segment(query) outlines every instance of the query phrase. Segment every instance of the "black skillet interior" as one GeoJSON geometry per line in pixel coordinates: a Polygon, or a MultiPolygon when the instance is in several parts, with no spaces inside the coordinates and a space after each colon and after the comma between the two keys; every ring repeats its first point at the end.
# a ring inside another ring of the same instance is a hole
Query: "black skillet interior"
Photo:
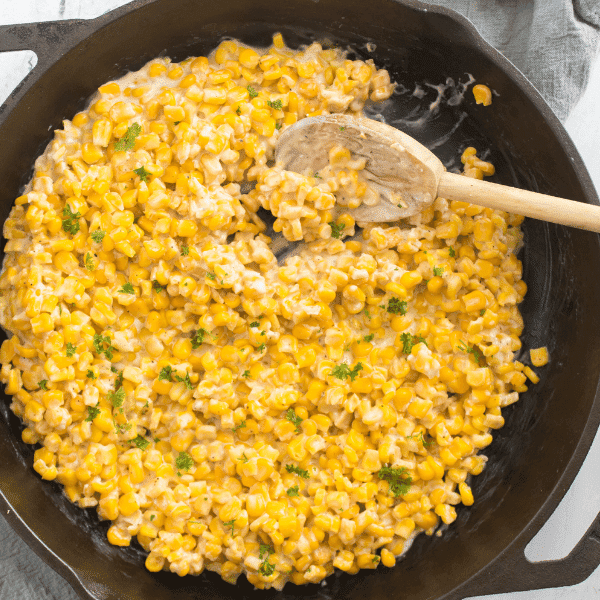
{"type": "MultiPolygon", "coordinates": [[[[143,569],[143,555],[139,548],[116,549],[105,542],[106,523],[99,523],[94,510],[83,511],[63,499],[60,486],[41,481],[31,468],[33,449],[20,442],[21,423],[8,411],[9,398],[3,397],[0,422],[1,486],[6,497],[40,542],[74,570],[95,598],[164,599],[221,598],[383,598],[389,595],[417,600],[443,597],[486,566],[526,528],[552,493],[555,505],[567,488],[556,487],[579,442],[594,406],[600,361],[596,300],[600,295],[600,259],[597,236],[527,219],[522,255],[529,292],[521,308],[525,321],[522,360],[527,363],[527,348],[548,345],[552,364],[540,371],[542,380],[505,411],[506,423],[487,450],[488,468],[472,482],[476,504],[458,509],[458,520],[440,537],[420,536],[404,559],[393,569],[381,568],[354,576],[340,574],[330,577],[325,585],[287,586],[283,592],[256,592],[244,579],[234,588],[210,573],[184,578],[168,573],[151,574],[143,569]]],[[[457,169],[462,150],[472,144],[497,167],[496,181],[586,202],[586,192],[574,166],[532,100],[482,51],[479,38],[461,24],[442,14],[427,14],[387,0],[365,4],[359,0],[290,0],[285,2],[229,0],[204,4],[189,0],[167,0],[150,3],[95,32],[49,70],[10,115],[3,131],[11,143],[0,143],[0,209],[3,222],[21,186],[30,177],[33,160],[50,139],[49,127],[58,128],[63,117],[72,117],[100,84],[138,68],[158,54],[179,60],[211,51],[222,37],[238,38],[252,45],[269,45],[272,33],[280,30],[291,47],[317,40],[350,48],[353,53],[388,68],[399,89],[384,106],[371,107],[371,115],[396,125],[433,149],[449,168],[457,169]],[[471,77],[497,91],[492,107],[476,106],[470,93],[462,94],[471,77]]],[[[466,587],[446,597],[459,598],[475,591],[466,587]]],[[[54,567],[68,575],[55,558],[46,556],[54,567]]]]}

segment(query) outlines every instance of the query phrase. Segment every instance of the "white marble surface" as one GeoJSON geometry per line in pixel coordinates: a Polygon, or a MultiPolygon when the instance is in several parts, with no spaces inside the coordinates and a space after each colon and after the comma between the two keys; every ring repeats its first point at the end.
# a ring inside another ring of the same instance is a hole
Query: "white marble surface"
{"type": "MultiPolygon", "coordinates": [[[[589,454],[573,485],[553,515],[527,548],[526,556],[532,561],[558,559],[567,555],[589,526],[600,508],[600,435],[597,435],[589,454]]],[[[72,18],[92,18],[125,4],[127,0],[22,0],[18,2],[0,0],[0,25],[72,18]]],[[[565,122],[566,129],[572,137],[589,170],[596,188],[600,190],[600,159],[598,153],[598,141],[600,137],[600,112],[597,107],[600,96],[600,59],[595,62],[587,89],[579,103],[565,122]]],[[[588,580],[576,586],[544,590],[487,596],[486,600],[587,600],[600,596],[600,568],[588,580]]],[[[0,54],[0,104],[35,64],[35,54],[27,52],[0,54]]],[[[0,565],[0,600],[20,600],[12,596],[2,583],[3,573],[10,570],[10,565],[0,565]]],[[[31,562],[40,561],[19,539],[16,543],[23,545],[20,551],[31,554],[31,562]]],[[[41,590],[40,597],[50,600],[63,600],[63,596],[49,596],[41,590]]],[[[72,597],[70,586],[65,582],[65,596],[72,597]]],[[[471,600],[484,600],[478,597],[471,600]]]]}

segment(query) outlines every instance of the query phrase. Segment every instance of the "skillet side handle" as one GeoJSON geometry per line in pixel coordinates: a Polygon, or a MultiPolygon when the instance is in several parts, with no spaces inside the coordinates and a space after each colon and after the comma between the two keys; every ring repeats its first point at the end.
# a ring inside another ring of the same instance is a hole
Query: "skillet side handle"
{"type": "Polygon", "coordinates": [[[573,550],[563,559],[534,562],[529,561],[525,556],[523,547],[509,548],[504,555],[499,557],[497,563],[467,582],[457,598],[467,598],[471,596],[506,593],[576,585],[587,579],[600,566],[600,513],[573,550]]]}

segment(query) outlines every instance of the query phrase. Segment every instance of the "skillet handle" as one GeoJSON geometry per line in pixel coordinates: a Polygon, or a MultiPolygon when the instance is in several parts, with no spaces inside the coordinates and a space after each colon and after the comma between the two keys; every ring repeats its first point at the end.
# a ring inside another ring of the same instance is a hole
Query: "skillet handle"
{"type": "Polygon", "coordinates": [[[600,566],[600,513],[581,539],[569,554],[563,559],[534,562],[529,561],[524,555],[524,545],[518,545],[505,551],[490,567],[465,584],[464,591],[459,598],[482,595],[514,592],[575,585],[587,579],[600,566]]]}
{"type": "Polygon", "coordinates": [[[5,25],[0,27],[0,52],[30,50],[36,53],[38,60],[36,67],[52,63],[68,48],[72,47],[74,43],[82,39],[82,35],[89,27],[90,21],[84,20],[65,20],[25,24],[5,25]]]}

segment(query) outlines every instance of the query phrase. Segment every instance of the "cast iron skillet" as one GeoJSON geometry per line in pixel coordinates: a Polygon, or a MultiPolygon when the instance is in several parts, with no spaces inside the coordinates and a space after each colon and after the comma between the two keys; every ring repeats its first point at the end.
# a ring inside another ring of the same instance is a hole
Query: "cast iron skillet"
{"type": "MultiPolygon", "coordinates": [[[[9,410],[6,395],[0,403],[0,510],[33,550],[64,576],[84,599],[240,599],[345,598],[352,600],[395,598],[455,600],[469,596],[575,584],[585,579],[600,563],[600,518],[595,522],[570,555],[562,560],[531,564],[522,551],[559,503],[581,466],[600,421],[600,406],[597,391],[600,368],[600,322],[596,299],[600,297],[600,252],[598,235],[528,220],[525,226],[526,241],[522,255],[529,292],[521,308],[525,320],[524,349],[548,344],[552,363],[518,403],[505,410],[506,424],[486,451],[490,459],[487,469],[474,480],[475,505],[460,508],[458,520],[440,537],[419,536],[411,550],[395,568],[331,576],[326,585],[286,586],[284,591],[255,592],[245,579],[234,588],[212,573],[182,578],[170,573],[151,574],[144,569],[140,548],[119,549],[105,542],[106,523],[99,523],[94,510],[84,511],[65,501],[58,485],[42,482],[32,469],[32,448],[20,442],[21,425],[9,410]]],[[[483,41],[468,21],[452,11],[411,0],[326,0],[224,0],[209,2],[194,0],[139,0],[96,19],[0,27],[0,51],[31,49],[37,53],[38,64],[0,110],[0,217],[4,221],[21,186],[30,178],[32,164],[64,117],[73,116],[97,87],[160,54],[179,60],[210,51],[226,35],[252,44],[267,45],[274,31],[282,31],[290,46],[325,37],[385,66],[408,91],[396,94],[383,109],[386,118],[434,149],[450,168],[467,144],[486,151],[497,169],[497,181],[598,205],[593,185],[571,140],[544,101],[518,70],[483,41]],[[469,81],[469,74],[498,92],[490,108],[477,107],[468,94],[461,104],[450,86],[437,114],[427,109],[438,93],[426,84],[469,81]],[[426,94],[422,99],[412,95],[416,82],[426,94]],[[369,41],[377,45],[370,55],[364,45],[369,41]]]]}

